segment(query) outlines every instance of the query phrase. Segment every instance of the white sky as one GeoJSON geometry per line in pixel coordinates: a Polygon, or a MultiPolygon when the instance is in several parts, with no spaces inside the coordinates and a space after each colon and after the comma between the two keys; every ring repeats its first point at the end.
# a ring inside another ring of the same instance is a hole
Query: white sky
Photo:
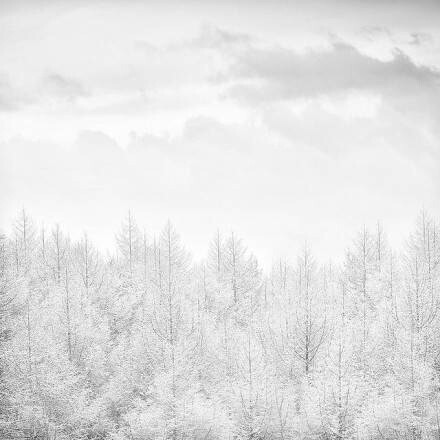
{"type": "Polygon", "coordinates": [[[306,240],[321,260],[341,257],[357,230],[381,220],[393,245],[403,241],[421,208],[440,218],[440,2],[356,1],[224,1],[151,2],[131,1],[0,1],[0,225],[6,230],[23,205],[39,223],[59,222],[75,236],[86,230],[101,248],[112,248],[116,230],[130,207],[140,224],[153,236],[170,217],[195,257],[203,256],[217,227],[226,233],[234,229],[267,267],[278,256],[292,258],[306,240]]]}

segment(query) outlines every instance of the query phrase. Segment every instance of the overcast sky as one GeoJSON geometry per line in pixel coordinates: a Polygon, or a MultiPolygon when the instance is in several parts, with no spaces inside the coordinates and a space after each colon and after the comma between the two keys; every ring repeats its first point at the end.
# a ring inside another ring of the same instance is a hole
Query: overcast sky
{"type": "Polygon", "coordinates": [[[374,229],[377,219],[382,222],[392,244],[398,244],[409,232],[421,208],[440,218],[440,2],[404,1],[221,1],[177,2],[105,1],[0,1],[0,226],[6,229],[23,205],[39,224],[58,222],[75,236],[85,229],[101,248],[112,248],[116,229],[129,208],[152,237],[170,217],[195,257],[202,256],[217,227],[226,233],[235,230],[266,265],[281,255],[292,259],[305,239],[321,260],[341,257],[354,234],[365,225],[374,229]]]}

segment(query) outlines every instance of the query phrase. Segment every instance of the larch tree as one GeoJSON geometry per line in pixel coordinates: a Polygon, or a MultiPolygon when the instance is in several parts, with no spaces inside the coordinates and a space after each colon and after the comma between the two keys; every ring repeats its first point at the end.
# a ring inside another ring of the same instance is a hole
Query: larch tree
{"type": "Polygon", "coordinates": [[[175,440],[179,435],[179,429],[180,415],[178,397],[184,390],[185,379],[184,375],[185,367],[183,360],[185,355],[185,348],[193,329],[188,320],[188,312],[185,308],[185,299],[188,293],[189,279],[189,255],[180,243],[180,238],[169,220],[162,232],[159,245],[160,253],[160,282],[156,287],[156,296],[152,323],[154,331],[162,343],[164,356],[163,361],[165,373],[170,378],[168,402],[165,407],[166,437],[175,440]]]}
{"type": "Polygon", "coordinates": [[[90,241],[88,236],[85,232],[83,236],[74,248],[72,259],[72,265],[79,277],[81,288],[81,304],[83,301],[83,297],[88,298],[93,291],[99,290],[102,285],[103,279],[102,268],[102,264],[97,250],[90,241]]]}
{"type": "Polygon", "coordinates": [[[142,248],[142,235],[138,226],[130,210],[125,220],[122,225],[120,232],[116,235],[116,239],[119,250],[128,269],[130,276],[133,277],[137,265],[140,259],[142,248]]]}
{"type": "Polygon", "coordinates": [[[68,256],[68,249],[70,245],[69,240],[62,231],[60,225],[56,224],[51,233],[49,248],[49,262],[55,282],[60,286],[62,282],[68,256]]]}
{"type": "Polygon", "coordinates": [[[359,337],[359,361],[365,374],[367,373],[368,367],[368,355],[370,335],[370,321],[377,309],[376,280],[375,276],[377,272],[377,250],[375,237],[364,227],[355,240],[352,248],[347,254],[345,265],[345,270],[347,281],[347,289],[350,294],[349,309],[351,314],[357,316],[360,322],[359,337]]]}
{"type": "Polygon", "coordinates": [[[301,255],[298,259],[296,275],[297,281],[296,307],[293,325],[294,330],[293,343],[294,346],[293,351],[303,365],[303,370],[306,376],[310,373],[315,359],[319,351],[322,346],[327,333],[325,302],[324,292],[320,287],[318,283],[318,276],[316,264],[307,246],[305,246],[301,255]]]}

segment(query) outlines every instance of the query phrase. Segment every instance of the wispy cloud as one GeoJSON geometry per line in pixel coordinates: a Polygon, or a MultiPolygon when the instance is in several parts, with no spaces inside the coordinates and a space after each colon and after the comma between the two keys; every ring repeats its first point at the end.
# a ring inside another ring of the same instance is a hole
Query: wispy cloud
{"type": "Polygon", "coordinates": [[[424,44],[429,44],[433,42],[433,38],[432,38],[431,34],[424,32],[414,32],[412,33],[411,34],[411,39],[409,44],[417,46],[420,46],[424,44]]]}
{"type": "Polygon", "coordinates": [[[41,85],[44,92],[49,95],[56,98],[60,99],[64,99],[70,101],[74,101],[78,98],[88,96],[90,93],[82,83],[75,79],[69,78],[57,73],[52,73],[46,75],[42,80],[41,85]]]}
{"type": "Polygon", "coordinates": [[[22,85],[17,84],[9,79],[5,74],[0,75],[0,111],[7,112],[23,109],[31,105],[34,106],[44,105],[47,100],[63,102],[75,103],[78,98],[90,97],[90,93],[82,83],[78,81],[59,74],[52,73],[43,76],[36,84],[32,84],[32,82],[22,85]]]}
{"type": "Polygon", "coordinates": [[[0,112],[16,111],[26,104],[31,102],[31,98],[25,94],[18,88],[14,86],[6,75],[0,73],[0,112]]]}
{"type": "Polygon", "coordinates": [[[232,46],[248,46],[253,40],[252,36],[246,33],[229,31],[218,27],[213,26],[203,25],[198,36],[190,41],[190,46],[201,48],[216,49],[222,49],[229,48],[232,46]]]}
{"type": "Polygon", "coordinates": [[[305,53],[299,53],[289,49],[279,48],[262,49],[254,47],[238,53],[234,62],[224,79],[234,83],[229,90],[229,96],[252,104],[260,102],[283,101],[295,98],[311,97],[343,91],[360,90],[390,95],[414,96],[415,94],[428,92],[440,96],[440,72],[430,67],[417,65],[401,50],[396,49],[391,60],[382,60],[365,55],[352,45],[342,42],[332,43],[330,50],[311,50],[305,53]]]}

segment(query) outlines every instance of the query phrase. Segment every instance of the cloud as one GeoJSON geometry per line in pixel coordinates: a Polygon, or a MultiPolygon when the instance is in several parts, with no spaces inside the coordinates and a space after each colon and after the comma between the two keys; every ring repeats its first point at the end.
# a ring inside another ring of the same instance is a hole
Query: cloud
{"type": "Polygon", "coordinates": [[[364,26],[360,31],[361,34],[371,41],[374,41],[377,37],[381,37],[385,36],[389,38],[391,38],[392,35],[389,29],[385,27],[381,26],[364,26]]]}
{"type": "MultiPolygon", "coordinates": [[[[426,160],[426,154],[430,158],[436,158],[438,154],[433,147],[433,142],[420,127],[411,120],[402,115],[391,106],[378,102],[373,110],[367,109],[365,114],[359,114],[349,118],[344,118],[339,114],[330,110],[326,101],[309,101],[300,113],[294,112],[288,104],[282,103],[272,105],[264,110],[262,120],[271,131],[279,133],[295,147],[313,148],[327,155],[337,158],[364,150],[378,150],[383,146],[393,149],[400,154],[417,162],[426,160]]],[[[360,105],[356,99],[354,106],[360,105]]]]}
{"type": "Polygon", "coordinates": [[[30,98],[13,86],[8,77],[4,74],[0,74],[0,112],[4,112],[13,111],[19,110],[24,104],[31,102],[30,98]]]}
{"type": "Polygon", "coordinates": [[[0,78],[0,111],[6,111],[13,110],[17,108],[17,100],[14,91],[11,86],[9,82],[4,78],[0,78]]]}
{"type": "Polygon", "coordinates": [[[190,46],[205,49],[223,49],[235,46],[248,46],[254,39],[248,34],[240,32],[233,32],[217,27],[204,25],[201,29],[199,35],[194,39],[190,41],[190,46]]]}
{"type": "Polygon", "coordinates": [[[357,90],[380,93],[386,96],[413,96],[419,94],[434,94],[438,98],[440,94],[440,72],[431,67],[415,65],[405,53],[396,49],[391,60],[381,60],[365,55],[352,45],[341,42],[332,43],[330,50],[311,50],[305,53],[298,53],[289,49],[279,48],[251,48],[238,53],[225,79],[233,83],[228,92],[229,96],[251,104],[275,101],[283,101],[297,98],[312,97],[344,91],[357,90]]]}
{"type": "Polygon", "coordinates": [[[101,132],[97,131],[88,130],[84,130],[79,133],[76,141],[75,142],[75,148],[82,153],[86,155],[94,155],[106,157],[110,154],[115,155],[119,154],[120,149],[116,142],[112,138],[101,132]]]}
{"type": "Polygon", "coordinates": [[[412,33],[411,34],[411,39],[409,43],[409,44],[417,46],[422,46],[420,45],[428,44],[433,42],[433,38],[431,34],[424,32],[414,32],[412,33]]]}
{"type": "Polygon", "coordinates": [[[89,92],[88,92],[83,84],[76,80],[56,73],[52,73],[45,76],[42,81],[42,87],[45,93],[53,97],[64,100],[70,101],[74,101],[78,98],[89,96],[89,92]]]}
{"type": "Polygon", "coordinates": [[[90,96],[89,92],[80,82],[70,78],[65,77],[59,74],[52,74],[44,75],[38,83],[36,87],[30,83],[21,84],[17,81],[14,83],[10,81],[9,77],[4,74],[0,74],[0,112],[16,111],[28,106],[43,103],[48,99],[63,101],[74,103],[78,98],[90,96]]]}

